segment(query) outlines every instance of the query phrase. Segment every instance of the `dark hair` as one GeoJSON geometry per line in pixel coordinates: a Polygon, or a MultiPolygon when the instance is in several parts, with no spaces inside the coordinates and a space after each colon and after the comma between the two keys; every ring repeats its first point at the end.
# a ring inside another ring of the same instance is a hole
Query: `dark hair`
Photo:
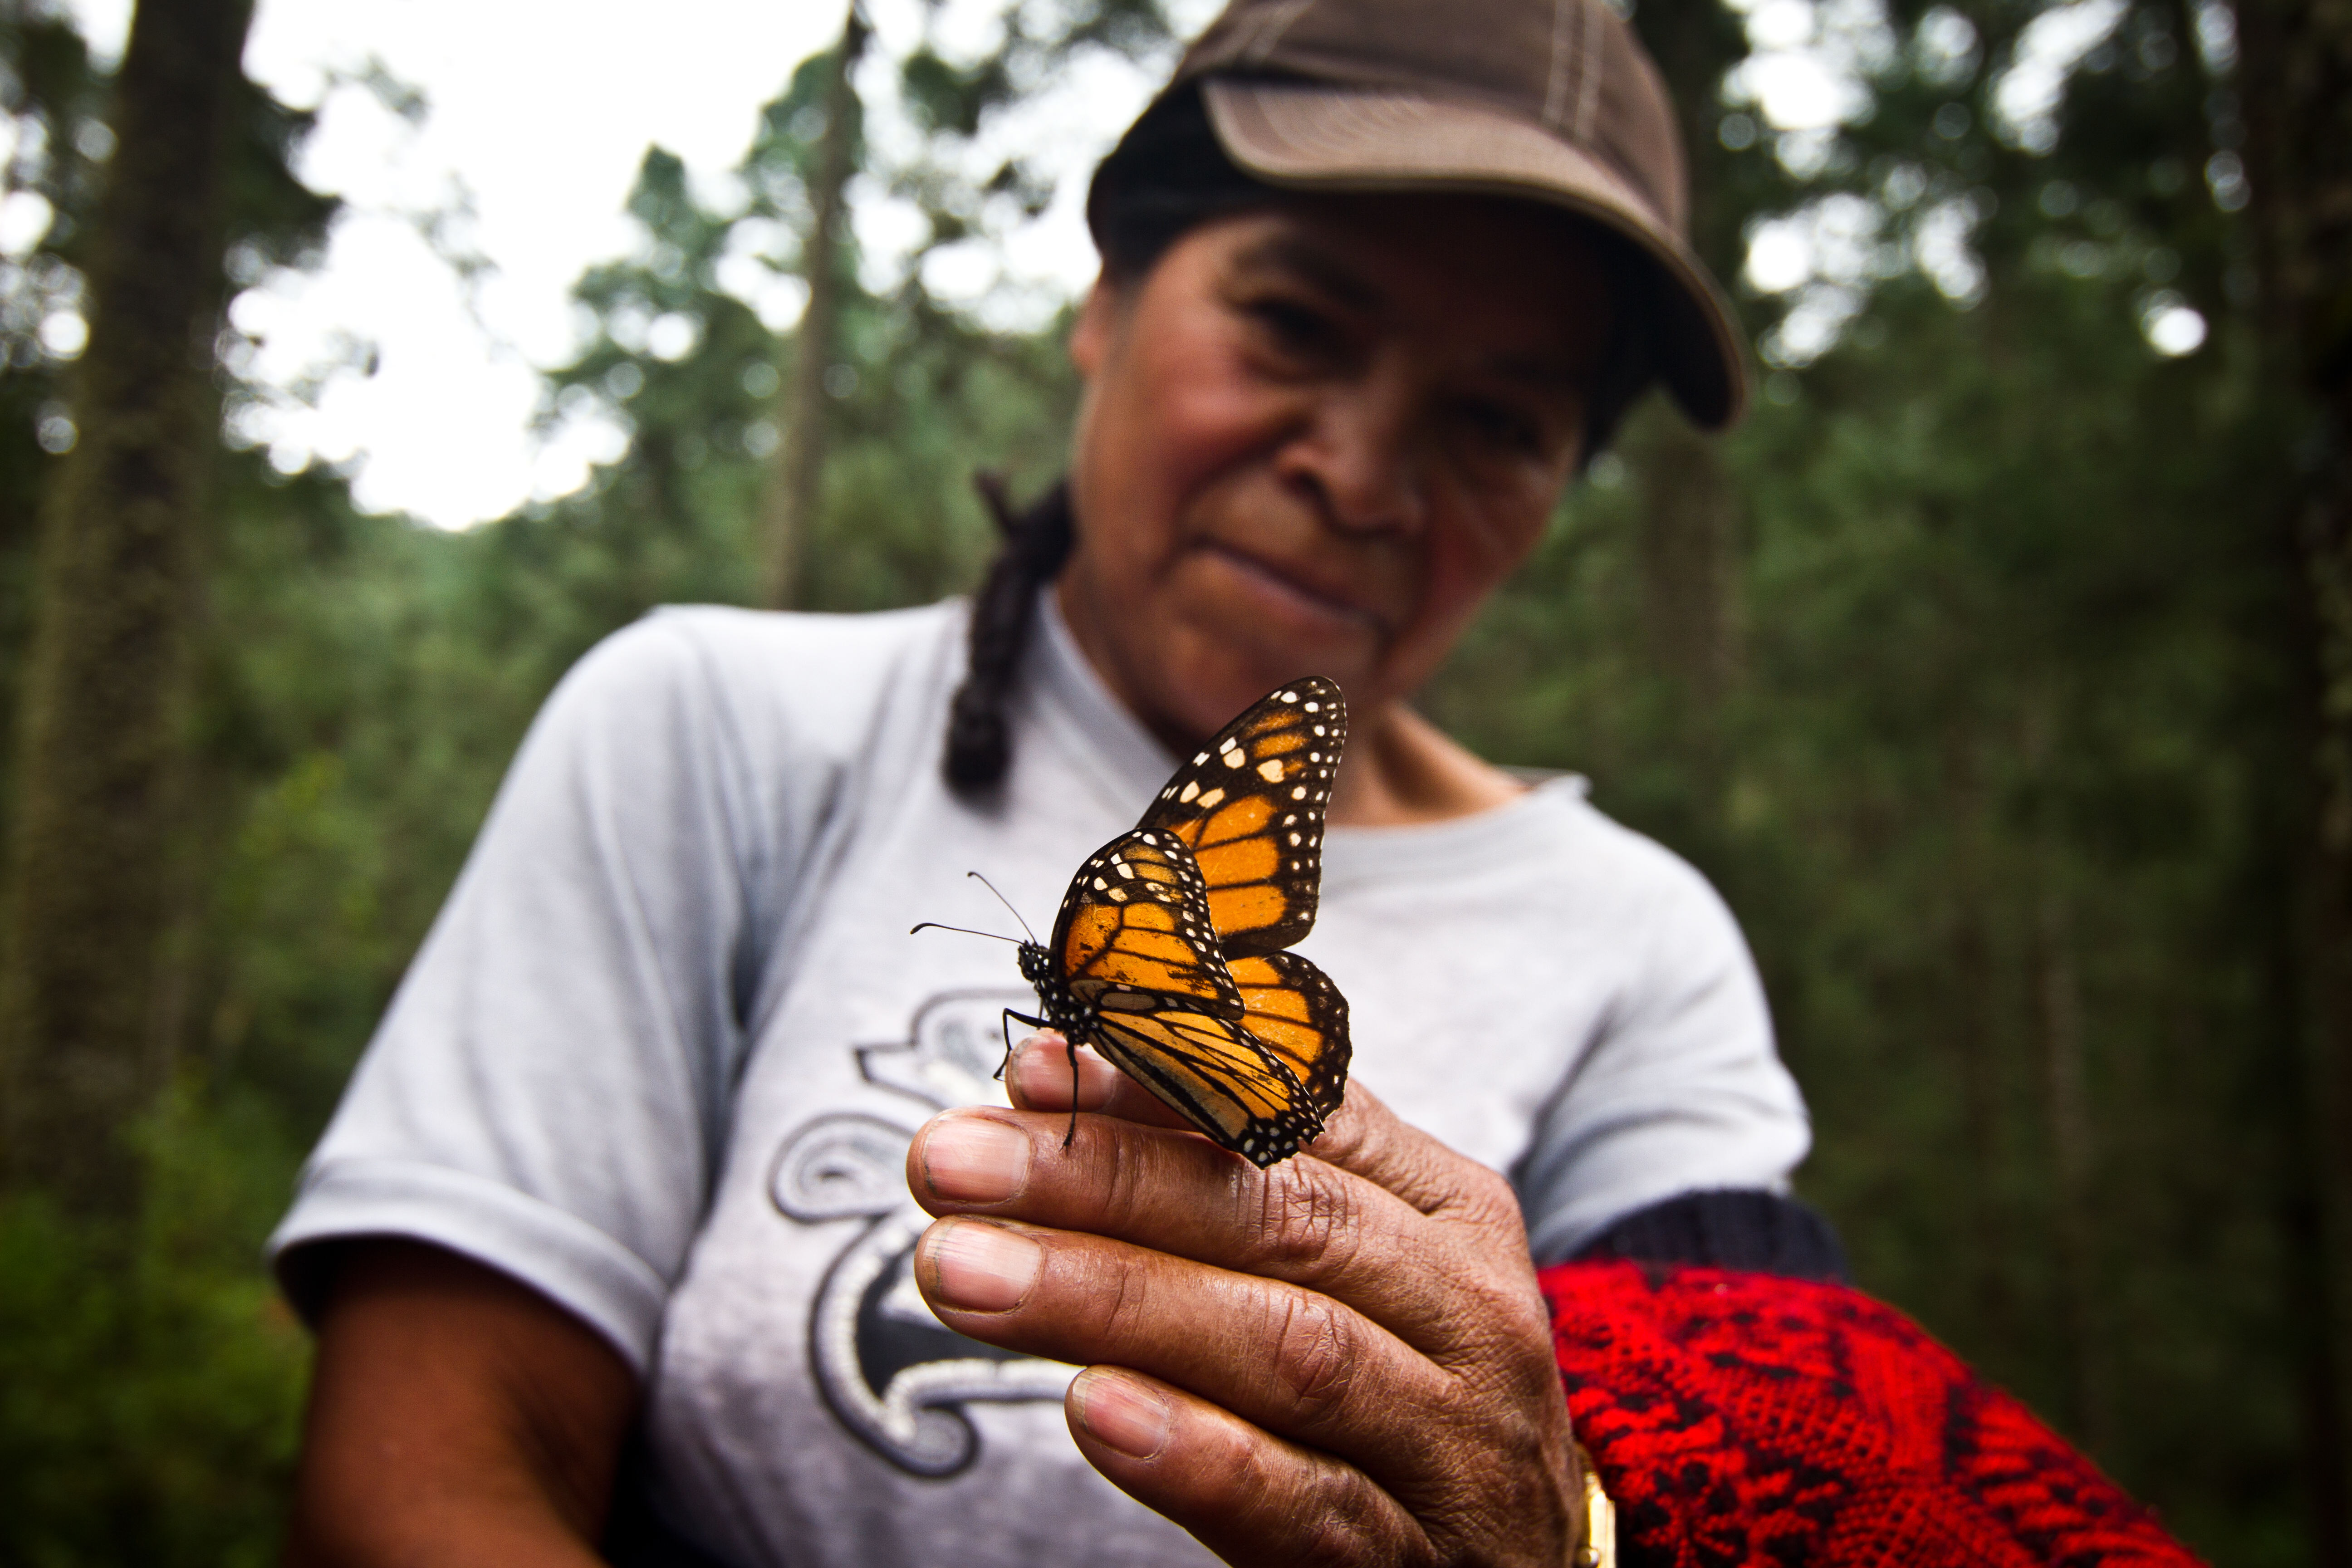
{"type": "MultiPolygon", "coordinates": [[[[1108,278],[1122,282],[1143,279],[1180,237],[1209,221],[1275,204],[1285,193],[1236,167],[1219,143],[1196,83],[1161,98],[1139,118],[1097,170],[1090,189],[1086,215],[1108,278]]],[[[999,786],[1011,762],[1008,703],[1028,640],[1037,595],[1061,570],[1076,541],[1066,480],[1016,514],[997,476],[982,475],[975,482],[1006,541],[972,602],[967,673],[952,700],[943,770],[950,788],[968,800],[980,800],[999,786]]],[[[1601,265],[1617,309],[1588,407],[1580,460],[1587,465],[1605,448],[1627,410],[1655,377],[1649,328],[1654,310],[1654,268],[1614,233],[1592,224],[1601,265]]]]}
{"type": "Polygon", "coordinates": [[[1066,481],[1057,483],[1027,510],[1015,513],[1000,475],[976,475],[974,485],[1005,540],[971,603],[967,671],[951,701],[943,770],[953,792],[970,800],[991,793],[1003,781],[1011,759],[1009,701],[1034,618],[1036,596],[1066,563],[1075,540],[1066,481]]]}

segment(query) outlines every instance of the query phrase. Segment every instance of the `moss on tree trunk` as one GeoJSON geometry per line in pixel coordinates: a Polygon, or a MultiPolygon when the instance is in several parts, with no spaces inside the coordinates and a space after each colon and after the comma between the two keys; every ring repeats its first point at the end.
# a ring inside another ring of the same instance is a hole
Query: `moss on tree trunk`
{"type": "Polygon", "coordinates": [[[220,296],[218,196],[226,130],[250,12],[249,0],[141,0],[116,85],[114,154],[89,245],[90,334],[72,399],[80,435],[45,510],[36,631],[26,692],[17,820],[0,988],[7,1057],[6,1161],[13,1181],[41,1186],[77,1209],[122,1210],[136,1194],[125,1124],[150,1102],[165,1063],[155,984],[167,918],[186,659],[205,484],[216,436],[210,340],[220,296]]]}

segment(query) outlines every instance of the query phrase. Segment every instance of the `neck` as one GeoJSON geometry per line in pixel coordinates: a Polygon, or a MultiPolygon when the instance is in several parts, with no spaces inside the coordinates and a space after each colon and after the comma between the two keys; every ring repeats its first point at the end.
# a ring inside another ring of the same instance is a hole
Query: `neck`
{"type": "Polygon", "coordinates": [[[1328,821],[1336,826],[1390,826],[1433,823],[1472,815],[1507,805],[1524,791],[1523,785],[1475,756],[1401,700],[1364,712],[1352,713],[1349,743],[1328,809],[1328,821]]]}

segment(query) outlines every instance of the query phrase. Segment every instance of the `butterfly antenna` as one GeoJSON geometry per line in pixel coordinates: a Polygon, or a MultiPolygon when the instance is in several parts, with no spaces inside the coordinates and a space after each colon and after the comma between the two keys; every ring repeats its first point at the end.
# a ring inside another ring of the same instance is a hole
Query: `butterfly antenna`
{"type": "Polygon", "coordinates": [[[968,877],[981,880],[1009,911],[1013,913],[1017,921],[1022,924],[1032,943],[1037,942],[1034,933],[1027,926],[1020,912],[982,874],[974,870],[968,872],[968,877]]]}
{"type": "Polygon", "coordinates": [[[914,934],[925,929],[939,929],[1004,942],[1021,946],[1019,940],[1008,936],[944,924],[940,922],[924,921],[910,928],[909,934],[914,934]]]}

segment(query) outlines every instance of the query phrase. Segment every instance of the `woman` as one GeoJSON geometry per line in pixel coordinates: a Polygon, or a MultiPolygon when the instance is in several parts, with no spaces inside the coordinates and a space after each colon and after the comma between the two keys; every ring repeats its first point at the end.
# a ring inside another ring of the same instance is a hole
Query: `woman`
{"type": "Polygon", "coordinates": [[[1097,176],[1089,212],[1106,265],[1070,343],[1087,386],[1066,487],[1021,521],[978,603],[854,619],[670,612],[608,641],[551,698],[275,1241],[289,1295],[320,1324],[321,1348],[294,1535],[294,1561],[587,1562],[610,1516],[614,1550],[726,1562],[1191,1561],[1567,1561],[1584,1537],[1583,1488],[1535,1266],[1598,1249],[1834,1273],[1834,1240],[1780,1192],[1808,1136],[1737,929],[1698,877],[1556,784],[1526,791],[1406,707],[1643,385],[1660,377],[1702,425],[1737,415],[1743,374],[1730,320],[1682,239],[1680,161],[1656,74],[1601,0],[1237,0],[1097,176]],[[1042,925],[1083,856],[1131,824],[1179,756],[1274,685],[1310,672],[1342,683],[1356,723],[1331,809],[1321,923],[1306,947],[1351,998],[1357,1062],[1346,1105],[1310,1153],[1260,1174],[1194,1138],[1098,1062],[1074,1087],[1087,1116],[1066,1152],[1067,1069],[1026,1048],[1008,1074],[1017,1108],[985,1110],[1000,1007],[1025,1001],[1001,948],[906,928],[998,919],[972,868],[1042,925]]]}

